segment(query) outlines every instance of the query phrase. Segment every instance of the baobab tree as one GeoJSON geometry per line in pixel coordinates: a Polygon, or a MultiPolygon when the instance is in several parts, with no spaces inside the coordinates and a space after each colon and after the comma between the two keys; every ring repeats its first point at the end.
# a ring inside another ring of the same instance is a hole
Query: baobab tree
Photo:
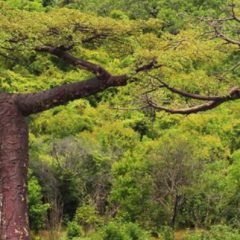
{"type": "MultiPolygon", "coordinates": [[[[29,36],[27,27],[31,27],[31,23],[26,24],[24,31],[16,28],[14,24],[7,26],[6,22],[9,21],[9,16],[2,15],[2,21],[1,28],[5,33],[5,38],[0,48],[6,51],[0,54],[2,57],[12,61],[11,56],[15,57],[15,52],[18,51],[29,45],[32,51],[36,54],[49,54],[59,59],[66,64],[71,65],[76,68],[83,69],[94,75],[89,79],[54,87],[50,89],[31,93],[12,93],[2,92],[0,95],[0,238],[3,240],[29,240],[27,196],[28,143],[28,130],[27,117],[69,102],[78,99],[87,97],[103,91],[110,87],[117,87],[124,86],[134,79],[133,75],[142,74],[146,73],[153,69],[164,67],[162,64],[157,62],[154,57],[145,64],[135,67],[134,74],[113,74],[100,65],[83,59],[75,57],[72,53],[77,42],[71,34],[65,33],[64,42],[61,37],[53,45],[53,37],[58,38],[61,27],[60,24],[59,28],[46,26],[52,19],[44,19],[45,22],[39,27],[41,30],[41,36],[35,41],[36,36],[39,35],[38,29],[34,31],[35,36],[29,36]]],[[[166,89],[185,98],[196,99],[204,102],[203,104],[192,107],[180,109],[171,109],[157,105],[149,93],[155,91],[156,86],[152,85],[153,89],[144,94],[145,103],[144,107],[149,107],[171,113],[184,114],[189,114],[212,109],[228,101],[232,101],[240,98],[240,89],[236,87],[230,90],[228,94],[221,96],[204,96],[187,92],[173,87],[166,83],[160,78],[154,77],[159,84],[159,89],[166,89]]],[[[96,29],[81,25],[77,22],[69,24],[67,19],[65,29],[71,25],[70,31],[74,33],[82,32],[85,38],[81,38],[81,44],[88,44],[97,40],[101,41],[106,40],[114,42],[116,38],[110,39],[114,35],[113,31],[119,27],[117,21],[109,27],[109,19],[104,28],[96,29]]],[[[125,34],[129,35],[136,27],[130,30],[125,26],[127,30],[118,33],[118,35],[125,34]]],[[[67,12],[67,14],[75,14],[75,12],[67,12]]],[[[29,14],[28,18],[34,16],[29,14]]],[[[217,32],[220,37],[224,37],[217,32]]],[[[75,38],[80,37],[76,34],[75,38]]],[[[99,27],[98,23],[95,28],[99,27]]]]}

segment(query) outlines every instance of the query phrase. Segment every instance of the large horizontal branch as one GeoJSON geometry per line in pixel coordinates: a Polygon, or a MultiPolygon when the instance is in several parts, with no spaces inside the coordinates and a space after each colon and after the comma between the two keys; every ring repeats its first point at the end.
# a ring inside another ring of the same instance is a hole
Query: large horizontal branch
{"type": "MultiPolygon", "coordinates": [[[[46,52],[54,55],[58,57],[64,61],[74,66],[78,67],[83,68],[95,74],[97,77],[90,79],[74,83],[64,85],[47,90],[35,93],[25,94],[18,94],[16,101],[19,107],[23,114],[27,115],[44,111],[60,105],[65,104],[70,101],[77,99],[82,98],[101,92],[110,87],[122,86],[127,84],[129,76],[125,75],[113,75],[99,65],[86,61],[77,58],[66,52],[69,49],[62,47],[58,47],[44,46],[36,49],[36,51],[42,52],[46,52]]],[[[146,71],[151,69],[155,67],[155,65],[151,63],[141,67],[141,69],[137,69],[137,72],[146,71]]]]}
{"type": "MultiPolygon", "coordinates": [[[[47,90],[35,93],[23,94],[17,94],[15,97],[20,110],[26,116],[30,114],[37,113],[69,102],[73,100],[82,98],[101,92],[110,87],[123,86],[127,84],[129,76],[125,75],[121,75],[115,76],[110,73],[99,65],[79,59],[66,52],[67,49],[63,47],[57,47],[45,46],[37,49],[37,51],[50,53],[58,57],[64,61],[74,66],[83,68],[95,74],[96,77],[87,80],[60,86],[47,90]]],[[[158,79],[161,83],[161,87],[165,87],[172,92],[187,98],[207,101],[206,103],[194,107],[183,109],[169,109],[158,105],[148,98],[148,105],[156,109],[165,111],[171,113],[186,114],[195,113],[201,111],[205,111],[216,107],[224,102],[234,100],[240,98],[240,92],[239,88],[233,88],[227,96],[203,96],[186,92],[172,87],[167,84],[160,79],[158,79]]],[[[139,67],[135,70],[136,73],[149,71],[151,69],[160,67],[163,65],[157,65],[155,59],[151,62],[143,66],[139,67]]]]}
{"type": "Polygon", "coordinates": [[[121,75],[119,76],[112,76],[105,81],[101,80],[103,79],[94,78],[79,82],[75,83],[67,84],[57,87],[48,90],[30,94],[20,94],[16,96],[16,102],[24,115],[27,115],[44,111],[45,110],[53,108],[53,107],[68,103],[68,102],[73,100],[82,98],[101,92],[110,87],[122,86],[127,84],[127,75],[121,75]]]}
{"type": "Polygon", "coordinates": [[[58,57],[64,61],[76,67],[87,70],[87,71],[91,72],[101,79],[105,79],[111,77],[111,75],[109,72],[99,65],[77,58],[68,53],[64,47],[58,47],[46,46],[42,46],[44,47],[39,47],[35,49],[36,51],[41,52],[46,52],[54,55],[58,57]]]}

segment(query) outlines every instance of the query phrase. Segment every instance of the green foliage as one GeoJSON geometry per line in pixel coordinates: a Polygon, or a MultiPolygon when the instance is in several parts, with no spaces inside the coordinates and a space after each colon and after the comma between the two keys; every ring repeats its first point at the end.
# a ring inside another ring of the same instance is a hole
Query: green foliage
{"type": "Polygon", "coordinates": [[[164,227],[161,227],[160,231],[158,232],[160,232],[160,236],[164,239],[162,240],[172,240],[176,239],[174,237],[174,230],[170,227],[166,226],[162,226],[164,227]]]}
{"type": "Polygon", "coordinates": [[[40,231],[38,230],[45,228],[47,210],[51,207],[48,203],[43,203],[42,198],[43,198],[41,185],[40,186],[37,178],[30,172],[29,176],[28,185],[28,196],[29,212],[29,216],[30,228],[35,231],[40,231]]]}
{"type": "MultiPolygon", "coordinates": [[[[29,203],[31,228],[37,231],[44,228],[48,210],[48,221],[56,227],[55,221],[71,221],[68,226],[69,239],[83,233],[89,238],[107,240],[143,240],[149,238],[138,225],[145,229],[160,233],[166,239],[173,239],[172,227],[189,228],[193,227],[212,228],[208,231],[189,236],[188,239],[239,239],[239,232],[228,227],[211,225],[224,224],[240,228],[240,181],[240,143],[239,139],[240,113],[239,102],[225,104],[213,111],[183,117],[164,113],[141,107],[145,105],[145,98],[141,97],[144,92],[150,91],[153,99],[167,107],[177,108],[196,105],[198,101],[181,98],[162,88],[152,92],[150,87],[159,85],[158,77],[172,86],[193,93],[205,95],[223,95],[228,93],[230,87],[239,85],[239,68],[232,69],[239,64],[239,49],[203,33],[209,32],[208,26],[199,20],[207,18],[226,18],[229,12],[228,1],[218,0],[150,0],[144,1],[128,0],[42,0],[27,1],[7,0],[0,2],[0,80],[1,92],[34,92],[92,77],[90,73],[73,67],[48,54],[38,53],[33,49],[45,45],[72,47],[69,52],[75,56],[101,65],[114,74],[127,74],[132,76],[127,86],[118,89],[114,88],[82,100],[78,100],[34,116],[30,116],[30,165],[34,173],[29,178],[29,203]],[[136,68],[148,63],[155,58],[162,66],[146,73],[136,73],[136,68]],[[114,217],[123,222],[110,221],[114,217]],[[121,111],[117,109],[137,109],[121,111]]],[[[231,23],[221,26],[232,36],[238,36],[239,30],[231,23]]]]}
{"type": "Polygon", "coordinates": [[[43,4],[42,0],[34,0],[30,1],[26,0],[5,0],[9,5],[10,6],[15,8],[22,9],[29,11],[40,11],[44,10],[43,5],[41,4],[43,4]]]}
{"type": "Polygon", "coordinates": [[[128,238],[127,234],[123,231],[122,230],[119,225],[120,224],[110,223],[103,229],[102,234],[102,239],[105,240],[124,240],[128,239],[128,238]]]}
{"type": "Polygon", "coordinates": [[[137,225],[138,224],[133,223],[129,223],[125,225],[125,231],[127,236],[128,234],[129,238],[129,239],[134,240],[145,240],[149,238],[148,234],[137,225]]]}
{"type": "Polygon", "coordinates": [[[99,235],[99,239],[104,240],[145,240],[149,239],[149,238],[148,234],[144,231],[137,225],[133,223],[129,223],[125,224],[117,222],[111,222],[101,229],[99,235]]]}
{"type": "Polygon", "coordinates": [[[83,228],[86,234],[91,228],[92,230],[95,226],[101,222],[100,216],[99,218],[97,211],[95,207],[91,205],[84,205],[80,207],[76,210],[75,219],[75,220],[79,225],[83,226],[83,228]]]}
{"type": "Polygon", "coordinates": [[[138,158],[141,153],[137,153],[139,155],[132,157],[128,155],[124,157],[121,161],[117,162],[113,165],[113,175],[115,179],[113,183],[112,190],[110,194],[110,200],[113,205],[120,205],[119,216],[124,219],[130,221],[135,221],[139,219],[143,219],[145,214],[147,214],[148,210],[150,211],[150,196],[152,189],[152,180],[150,175],[147,171],[147,167],[144,161],[142,161],[138,158]]]}
{"type": "Polygon", "coordinates": [[[68,222],[67,229],[67,236],[69,240],[71,240],[75,238],[76,237],[81,237],[82,233],[82,230],[80,226],[74,221],[70,222],[68,222]]]}
{"type": "Polygon", "coordinates": [[[211,227],[210,231],[205,231],[201,233],[191,234],[185,239],[187,240],[231,240],[239,240],[240,238],[240,233],[239,231],[228,226],[222,225],[217,225],[211,227]]]}

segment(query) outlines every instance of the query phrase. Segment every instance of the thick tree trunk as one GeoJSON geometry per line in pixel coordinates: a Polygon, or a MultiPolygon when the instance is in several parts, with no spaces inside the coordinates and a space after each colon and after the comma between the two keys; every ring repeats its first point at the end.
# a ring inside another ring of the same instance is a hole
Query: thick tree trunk
{"type": "Polygon", "coordinates": [[[28,131],[27,124],[24,117],[15,104],[14,98],[15,99],[16,95],[2,94],[0,96],[0,240],[29,240],[28,218],[27,195],[27,178],[28,156],[28,131]]]}

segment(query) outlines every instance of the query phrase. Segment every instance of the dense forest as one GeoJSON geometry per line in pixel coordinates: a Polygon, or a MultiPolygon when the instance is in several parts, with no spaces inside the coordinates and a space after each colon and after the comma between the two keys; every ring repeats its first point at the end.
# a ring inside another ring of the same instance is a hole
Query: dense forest
{"type": "Polygon", "coordinates": [[[32,240],[146,240],[150,239],[169,240],[240,240],[240,109],[239,100],[240,72],[240,1],[212,0],[9,0],[1,0],[0,7],[0,91],[11,93],[37,92],[92,77],[93,73],[67,63],[49,50],[45,51],[42,46],[56,47],[63,52],[102,66],[115,75],[129,75],[128,84],[120,87],[110,87],[104,91],[28,117],[29,135],[28,204],[32,240]]]}

